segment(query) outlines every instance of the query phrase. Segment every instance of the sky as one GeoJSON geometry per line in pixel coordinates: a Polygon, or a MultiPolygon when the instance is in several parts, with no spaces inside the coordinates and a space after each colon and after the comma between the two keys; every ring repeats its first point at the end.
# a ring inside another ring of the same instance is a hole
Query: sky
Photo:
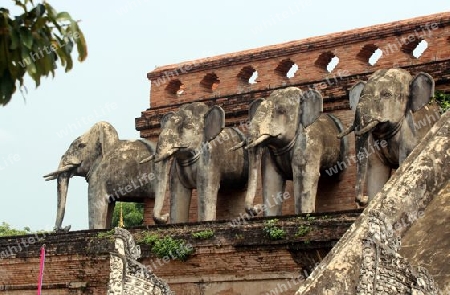
{"type": "MultiPolygon", "coordinates": [[[[450,4],[448,0],[425,1],[383,0],[364,2],[351,0],[333,1],[293,0],[262,1],[246,0],[208,1],[101,0],[89,1],[49,0],[57,11],[68,11],[74,19],[81,20],[80,26],[86,37],[89,54],[84,63],[75,62],[73,70],[68,73],[58,70],[54,78],[42,79],[40,87],[36,89],[31,79],[26,80],[28,92],[23,97],[18,91],[7,106],[0,108],[0,223],[4,221],[16,228],[29,227],[33,230],[52,230],[56,216],[56,181],[44,181],[42,176],[57,169],[61,157],[74,139],[85,132],[97,121],[108,121],[116,128],[121,139],[138,139],[140,134],[135,130],[134,119],[150,106],[149,96],[150,84],[145,74],[159,66],[316,36],[420,16],[449,11],[450,4]]],[[[70,181],[66,213],[62,226],[71,225],[73,230],[88,229],[87,184],[84,178],[74,177],[70,181]]],[[[9,5],[12,1],[0,0],[0,6],[9,5]]]]}

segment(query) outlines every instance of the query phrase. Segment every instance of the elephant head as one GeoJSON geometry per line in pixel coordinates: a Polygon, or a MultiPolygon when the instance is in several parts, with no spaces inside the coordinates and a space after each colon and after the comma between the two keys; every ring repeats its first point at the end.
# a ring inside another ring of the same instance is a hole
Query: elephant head
{"type": "Polygon", "coordinates": [[[57,179],[57,191],[58,201],[57,216],[55,225],[55,229],[60,231],[65,212],[65,206],[69,182],[69,178],[73,176],[83,176],[88,179],[93,167],[98,160],[118,142],[118,135],[113,126],[106,122],[98,122],[85,133],[73,141],[66,152],[61,158],[60,163],[57,170],[44,176],[46,181],[50,180],[57,179]]]}
{"type": "MultiPolygon", "coordinates": [[[[355,132],[356,140],[355,150],[357,163],[356,198],[357,202],[364,203],[368,202],[363,197],[367,171],[368,167],[368,156],[358,156],[367,154],[369,138],[370,134],[374,140],[388,140],[394,136],[400,129],[405,119],[410,117],[412,113],[417,111],[429,103],[434,94],[434,79],[428,74],[424,73],[420,73],[413,77],[406,71],[402,69],[390,69],[388,70],[378,70],[371,76],[367,82],[360,82],[351,88],[349,94],[351,107],[355,112],[355,118],[353,124],[345,131],[338,136],[341,137],[346,135],[353,131],[355,132]]],[[[400,164],[397,155],[396,166],[400,164]]]]}
{"type": "Polygon", "coordinates": [[[257,173],[261,160],[261,147],[268,146],[273,149],[278,150],[288,147],[292,147],[299,135],[304,135],[304,129],[310,125],[319,117],[323,110],[323,100],[321,94],[314,90],[309,90],[305,92],[295,87],[289,87],[284,89],[273,91],[267,99],[259,99],[254,101],[251,105],[249,111],[249,115],[251,122],[247,142],[246,149],[249,149],[249,166],[250,166],[248,187],[246,199],[246,210],[254,215],[258,208],[253,208],[253,200],[256,192],[257,180],[257,173]]]}
{"type": "Polygon", "coordinates": [[[161,217],[161,212],[164,202],[170,171],[170,162],[171,158],[175,158],[179,161],[189,161],[197,158],[198,155],[203,152],[206,143],[215,138],[222,130],[225,126],[225,112],[220,107],[216,106],[209,109],[207,104],[195,102],[183,105],[175,112],[171,112],[165,115],[161,121],[161,132],[159,136],[154,159],[156,164],[155,168],[158,179],[156,185],[154,215],[154,219],[156,223],[166,223],[168,219],[168,213],[161,217]]]}

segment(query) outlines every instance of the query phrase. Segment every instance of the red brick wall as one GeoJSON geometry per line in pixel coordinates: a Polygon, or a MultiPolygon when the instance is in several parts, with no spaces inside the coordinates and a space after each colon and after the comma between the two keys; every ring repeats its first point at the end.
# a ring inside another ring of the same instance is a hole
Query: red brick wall
{"type": "Polygon", "coordinates": [[[0,263],[0,294],[11,295],[36,295],[39,270],[39,254],[41,245],[46,244],[47,251],[43,283],[43,294],[51,295],[80,294],[106,294],[107,285],[109,278],[109,253],[114,246],[97,239],[97,231],[80,231],[67,234],[41,234],[37,235],[43,241],[38,241],[35,237],[33,241],[23,243],[22,239],[29,240],[33,236],[28,236],[9,238],[0,238],[0,253],[3,253],[0,263]],[[21,248],[17,247],[17,243],[21,243],[21,248]],[[9,254],[5,257],[5,253],[9,254]]]}
{"type": "MultiPolygon", "coordinates": [[[[156,275],[169,283],[170,288],[178,294],[218,294],[262,294],[293,277],[310,272],[310,268],[325,257],[333,245],[345,232],[360,214],[356,212],[344,214],[331,214],[326,217],[318,216],[314,221],[289,217],[280,217],[278,225],[286,232],[286,239],[274,241],[267,238],[264,233],[264,220],[254,220],[233,228],[228,222],[210,222],[142,228],[130,230],[141,247],[142,257],[139,261],[151,269],[156,275]],[[182,239],[196,251],[184,263],[177,260],[164,261],[153,254],[149,245],[138,242],[144,233],[148,233],[182,239]],[[192,233],[207,230],[213,230],[214,236],[205,240],[193,238],[192,233]],[[303,236],[295,236],[301,223],[309,228],[310,232],[303,236]]],[[[0,238],[0,253],[3,253],[0,260],[0,295],[36,295],[39,266],[39,252],[42,244],[46,245],[47,252],[43,284],[43,294],[52,295],[85,294],[103,295],[107,292],[110,270],[110,252],[114,252],[114,238],[104,230],[88,230],[59,234],[40,234],[41,241],[30,243],[15,250],[9,251],[24,239],[28,240],[31,236],[0,238]],[[103,233],[104,237],[99,237],[99,233],[103,233]]],[[[294,294],[296,288],[292,285],[292,292],[287,294],[294,294]]]]}
{"type": "MultiPolygon", "coordinates": [[[[157,68],[147,75],[151,82],[150,101],[150,108],[142,112],[141,117],[136,118],[136,129],[140,131],[141,137],[157,141],[159,130],[159,120],[165,113],[177,109],[181,104],[194,101],[203,101],[210,105],[220,105],[226,110],[227,126],[238,126],[247,119],[248,104],[256,98],[268,96],[272,90],[292,85],[304,89],[315,88],[321,92],[324,98],[324,111],[335,115],[347,126],[354,119],[348,104],[348,91],[358,80],[366,80],[371,73],[381,68],[401,67],[416,73],[422,71],[429,73],[436,79],[436,89],[449,90],[450,69],[450,12],[437,14],[321,36],[270,46],[157,68]],[[257,84],[244,84],[238,76],[242,69],[250,66],[258,71],[257,84]],[[298,65],[299,69],[293,78],[282,77],[277,71],[286,59],[298,65]],[[329,74],[325,66],[327,59],[321,60],[329,54],[339,57],[339,65],[329,74]],[[428,47],[419,59],[412,56],[412,51],[419,40],[426,40],[428,47]],[[214,90],[205,88],[204,77],[214,73],[220,82],[214,90]],[[184,92],[180,95],[170,94],[166,88],[177,80],[182,83],[184,92]],[[373,67],[368,62],[369,56],[378,47],[384,53],[373,67]]],[[[324,179],[320,181],[316,210],[320,212],[355,208],[354,196],[355,168],[353,164],[343,175],[340,182],[331,181],[324,179]]],[[[292,197],[284,210],[284,214],[294,213],[292,197]]],[[[349,135],[350,154],[354,154],[354,135],[349,135]]],[[[292,187],[289,183],[286,190],[292,194],[292,187]]],[[[191,207],[192,213],[196,211],[194,201],[191,207]]],[[[193,213],[191,221],[197,219],[193,213]]],[[[151,218],[147,215],[147,223],[151,218]]]]}

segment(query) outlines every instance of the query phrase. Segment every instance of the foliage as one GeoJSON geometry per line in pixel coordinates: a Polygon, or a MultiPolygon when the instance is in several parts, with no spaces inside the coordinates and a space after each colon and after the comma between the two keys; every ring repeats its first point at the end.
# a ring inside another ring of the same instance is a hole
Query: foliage
{"type": "Polygon", "coordinates": [[[308,234],[311,230],[310,226],[306,225],[300,225],[295,235],[297,237],[302,237],[308,234]]]}
{"type": "Polygon", "coordinates": [[[215,234],[213,230],[209,229],[210,230],[204,230],[199,232],[193,233],[192,232],[192,237],[197,238],[195,239],[200,239],[205,240],[210,238],[214,236],[214,234],[215,234]]]}
{"type": "Polygon", "coordinates": [[[445,93],[441,91],[436,91],[434,98],[438,103],[439,104],[442,111],[442,112],[446,112],[449,108],[450,110],[450,95],[449,93],[445,93]]]}
{"type": "Polygon", "coordinates": [[[286,233],[282,228],[277,225],[278,221],[278,219],[274,219],[263,222],[265,226],[264,226],[263,230],[267,237],[271,239],[272,240],[280,240],[285,238],[286,234],[286,233]]]}
{"type": "Polygon", "coordinates": [[[114,236],[115,230],[113,229],[110,230],[105,232],[101,232],[97,234],[97,237],[100,238],[112,238],[114,236]]]}
{"type": "MultiPolygon", "coordinates": [[[[297,220],[300,221],[312,221],[316,220],[316,217],[310,215],[310,213],[308,213],[304,216],[297,217],[297,220]]],[[[326,216],[322,216],[321,219],[325,219],[329,218],[329,217],[325,215],[326,216]]]]}
{"type": "Polygon", "coordinates": [[[29,227],[25,227],[23,230],[13,229],[8,223],[4,222],[2,222],[2,224],[0,226],[0,237],[11,236],[25,235],[30,234],[32,233],[30,228],[29,227]]]}
{"type": "Polygon", "coordinates": [[[155,241],[159,239],[159,236],[157,234],[153,234],[146,232],[145,232],[143,236],[138,241],[139,243],[143,243],[148,245],[152,245],[156,242],[155,241]]]}
{"type": "Polygon", "coordinates": [[[170,237],[165,237],[156,240],[151,250],[156,256],[160,258],[166,257],[171,257],[175,259],[178,259],[182,261],[186,261],[191,254],[193,253],[193,249],[187,249],[185,241],[178,239],[173,239],[170,237]]]}
{"type": "Polygon", "coordinates": [[[76,21],[74,21],[68,12],[58,12],[47,2],[35,4],[33,0],[13,0],[14,4],[22,10],[22,14],[12,17],[8,8],[0,7],[0,105],[6,105],[16,91],[16,83],[24,87],[24,77],[27,73],[35,82],[38,88],[42,76],[48,77],[51,72],[54,77],[58,59],[60,64],[67,72],[73,68],[72,51],[76,44],[79,61],[84,61],[87,56],[87,49],[85,38],[76,21]]]}
{"type": "Polygon", "coordinates": [[[187,243],[183,240],[179,239],[174,239],[169,236],[164,237],[160,237],[156,234],[144,233],[144,235],[138,242],[147,244],[151,246],[151,252],[155,254],[158,258],[168,258],[177,259],[185,262],[194,251],[192,247],[189,247],[187,243]]]}
{"type": "Polygon", "coordinates": [[[116,202],[113,215],[112,222],[112,227],[117,227],[120,217],[120,210],[122,205],[123,218],[125,227],[128,227],[142,225],[143,223],[144,204],[140,203],[122,202],[116,202]]]}

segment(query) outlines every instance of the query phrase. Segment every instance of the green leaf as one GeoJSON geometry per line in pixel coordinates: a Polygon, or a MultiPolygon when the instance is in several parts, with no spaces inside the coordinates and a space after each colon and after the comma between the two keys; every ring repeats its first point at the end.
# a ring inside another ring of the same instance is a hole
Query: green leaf
{"type": "Polygon", "coordinates": [[[11,26],[9,26],[10,31],[11,45],[10,44],[9,49],[13,50],[17,49],[17,48],[19,44],[19,33],[11,26]]]}
{"type": "Polygon", "coordinates": [[[2,105],[6,105],[10,100],[15,89],[15,84],[10,75],[8,71],[4,71],[2,77],[2,79],[0,79],[0,104],[2,105]]]}
{"type": "Polygon", "coordinates": [[[76,38],[77,49],[78,55],[78,61],[82,62],[83,61],[85,60],[88,54],[87,49],[86,41],[84,35],[81,31],[78,31],[78,38],[76,38]]]}
{"type": "Polygon", "coordinates": [[[44,5],[42,4],[38,4],[36,7],[36,13],[37,17],[43,16],[45,13],[46,9],[44,5]]]}
{"type": "Polygon", "coordinates": [[[73,21],[69,13],[67,12],[61,12],[57,14],[56,19],[58,21],[73,21]]]}
{"type": "Polygon", "coordinates": [[[29,49],[31,50],[32,48],[33,42],[33,38],[31,32],[27,29],[23,27],[22,27],[20,31],[20,37],[23,45],[29,49]]]}

